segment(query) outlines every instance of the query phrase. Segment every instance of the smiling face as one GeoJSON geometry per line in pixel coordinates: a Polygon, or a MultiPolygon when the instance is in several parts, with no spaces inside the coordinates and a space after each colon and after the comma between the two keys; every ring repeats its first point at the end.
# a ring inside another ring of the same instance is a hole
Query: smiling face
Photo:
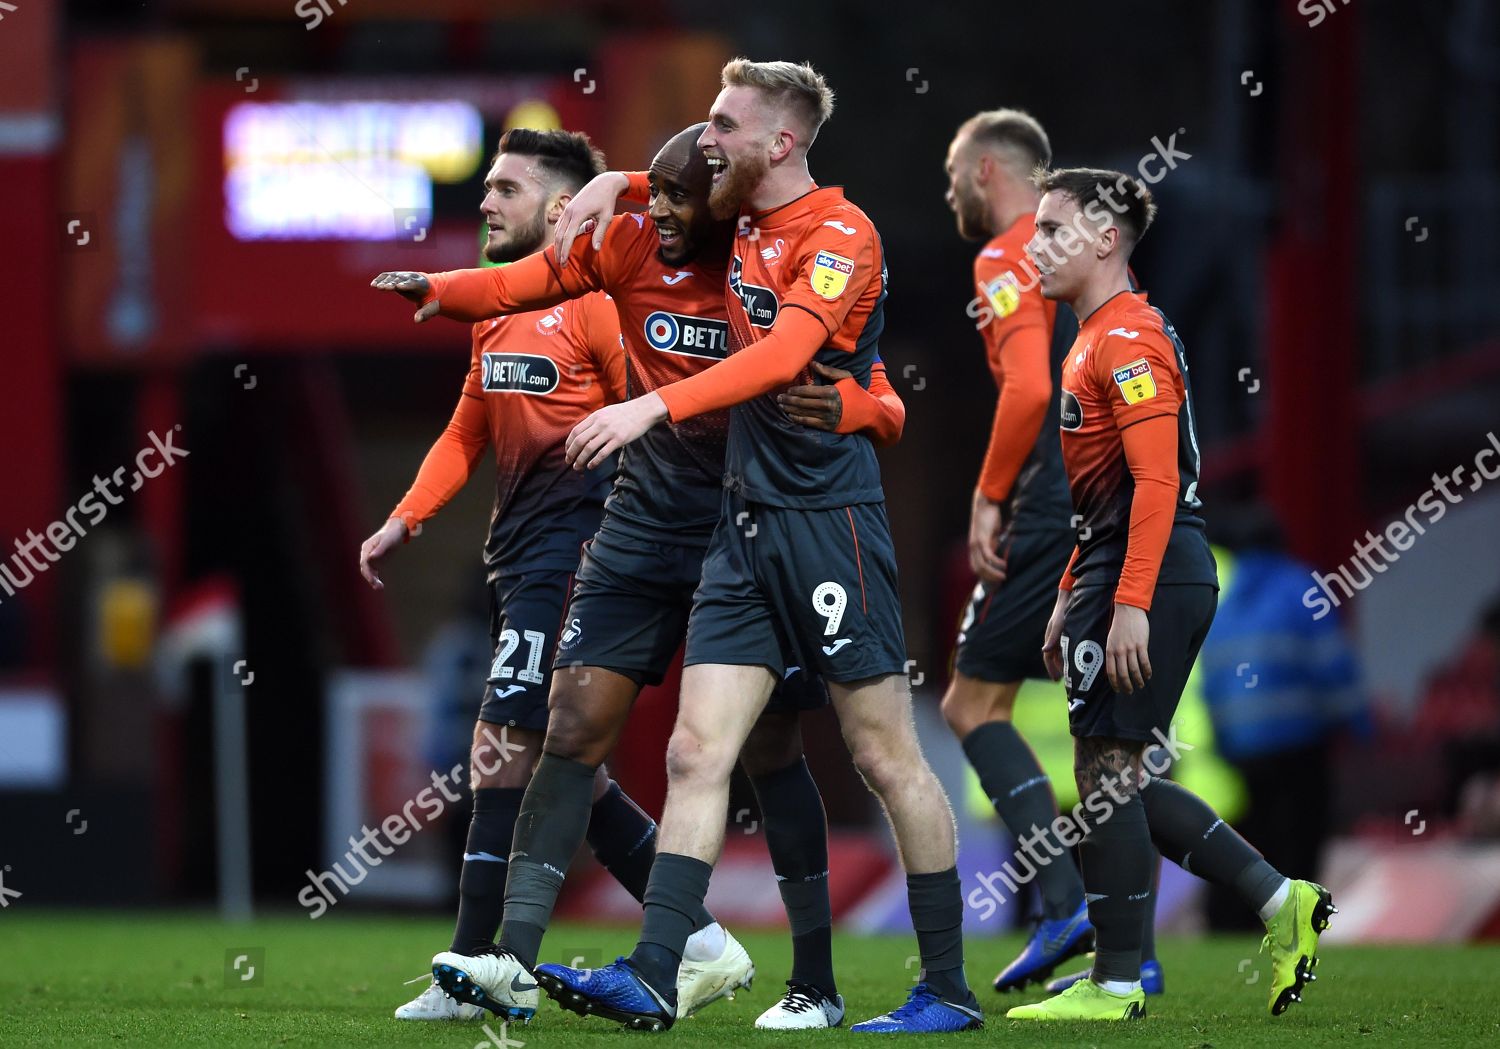
{"type": "Polygon", "coordinates": [[[650,191],[649,217],[656,226],[660,240],[658,258],[668,265],[681,266],[692,260],[722,224],[710,213],[707,180],[695,187],[653,165],[649,173],[650,191]]]}
{"type": "Polygon", "coordinates": [[[683,266],[716,240],[727,240],[732,226],[714,219],[710,211],[711,169],[696,142],[705,125],[700,123],[683,130],[666,143],[654,158],[648,174],[651,195],[648,214],[655,225],[660,239],[658,258],[668,265],[683,266]]]}
{"type": "Polygon", "coordinates": [[[484,182],[486,191],[481,207],[489,232],[484,248],[485,259],[497,263],[514,261],[541,250],[546,235],[548,212],[554,202],[553,190],[541,171],[535,157],[514,153],[499,153],[484,182]]]}
{"type": "Polygon", "coordinates": [[[751,86],[738,85],[723,88],[711,108],[709,123],[697,140],[712,170],[709,205],[714,217],[721,219],[734,218],[770,169],[772,149],[778,129],[773,126],[777,109],[766,102],[762,92],[751,86]]]}
{"type": "Polygon", "coordinates": [[[995,234],[990,228],[988,208],[979,186],[982,163],[981,151],[976,148],[968,135],[960,134],[950,145],[945,166],[949,182],[945,198],[950,209],[954,212],[960,237],[970,240],[985,240],[995,234]]]}

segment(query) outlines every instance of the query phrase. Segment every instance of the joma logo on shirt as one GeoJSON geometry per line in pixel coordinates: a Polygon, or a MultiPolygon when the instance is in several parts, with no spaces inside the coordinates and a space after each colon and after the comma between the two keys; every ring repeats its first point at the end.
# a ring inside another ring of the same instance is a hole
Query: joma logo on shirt
{"type": "Polygon", "coordinates": [[[485,352],[482,356],[483,389],[487,392],[512,392],[533,395],[548,395],[558,388],[560,375],[557,363],[547,356],[528,354],[485,352]]]}

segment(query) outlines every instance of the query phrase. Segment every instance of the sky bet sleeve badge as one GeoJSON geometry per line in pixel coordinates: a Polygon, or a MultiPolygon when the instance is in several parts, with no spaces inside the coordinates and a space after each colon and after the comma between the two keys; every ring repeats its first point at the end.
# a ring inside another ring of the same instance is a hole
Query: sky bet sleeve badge
{"type": "Polygon", "coordinates": [[[826,251],[818,251],[810,277],[810,283],[813,290],[824,299],[831,300],[838,298],[843,292],[854,269],[853,261],[842,256],[826,251]]]}
{"type": "Polygon", "coordinates": [[[1112,376],[1127,404],[1134,404],[1154,397],[1158,392],[1149,362],[1143,357],[1114,370],[1112,376]]]}
{"type": "Polygon", "coordinates": [[[997,317],[1002,319],[1014,313],[1020,305],[1020,292],[1017,279],[1013,272],[1007,271],[984,285],[984,290],[997,317]]]}

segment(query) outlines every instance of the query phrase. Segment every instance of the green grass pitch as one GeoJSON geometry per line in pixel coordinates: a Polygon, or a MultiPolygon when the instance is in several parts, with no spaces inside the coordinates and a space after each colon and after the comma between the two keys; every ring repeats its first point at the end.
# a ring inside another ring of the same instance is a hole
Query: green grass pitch
{"type": "MultiPolygon", "coordinates": [[[[398,1023],[390,1012],[422,987],[402,982],[423,973],[430,954],[447,946],[451,923],[426,916],[408,919],[335,912],[315,922],[301,916],[264,919],[246,927],[226,926],[203,914],[32,913],[12,905],[0,917],[0,1046],[175,1046],[255,1047],[500,1046],[501,1025],[473,1023],[398,1023]],[[237,973],[229,966],[250,948],[237,973]]],[[[1266,1013],[1267,962],[1252,937],[1164,941],[1160,945],[1169,993],[1149,1000],[1149,1018],[1133,1024],[1035,1026],[1005,1021],[1004,1008],[1037,995],[1000,997],[989,989],[988,980],[1019,949],[1019,936],[970,940],[968,969],[988,1018],[984,1032],[924,1038],[932,1047],[993,1041],[1006,1047],[1124,1045],[1227,1049],[1240,1046],[1500,1045],[1500,947],[1347,947],[1326,949],[1304,1002],[1279,1019],[1266,1013]]],[[[545,999],[534,1023],[507,1029],[508,1045],[586,1047],[648,1042],[725,1047],[829,1042],[856,1038],[845,1030],[796,1033],[755,1032],[751,1023],[780,991],[789,957],[788,940],[774,931],[739,934],[759,966],[755,987],[734,1001],[719,1003],[661,1035],[627,1032],[613,1024],[567,1014],[545,999]]],[[[837,936],[834,953],[851,1023],[899,1005],[912,978],[910,939],[837,936]]],[[[610,959],[630,948],[634,930],[559,925],[544,944],[544,959],[610,959]]]]}

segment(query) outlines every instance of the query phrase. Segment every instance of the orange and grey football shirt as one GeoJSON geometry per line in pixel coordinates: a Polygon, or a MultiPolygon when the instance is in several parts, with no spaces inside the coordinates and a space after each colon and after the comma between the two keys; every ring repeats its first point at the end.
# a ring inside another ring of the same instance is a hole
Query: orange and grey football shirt
{"type": "Polygon", "coordinates": [[[1184,351],[1175,331],[1160,310],[1148,304],[1145,293],[1121,291],[1085,318],[1062,369],[1060,415],[1062,452],[1074,505],[1079,517],[1079,544],[1062,586],[1115,585],[1117,602],[1148,609],[1157,583],[1217,583],[1215,565],[1205,537],[1197,492],[1200,460],[1184,351]]]}
{"type": "MultiPolygon", "coordinates": [[[[490,579],[530,570],[577,568],[580,544],[596,531],[614,470],[614,459],[585,474],[570,469],[564,455],[567,435],[576,424],[599,407],[625,398],[625,367],[617,315],[607,295],[595,294],[550,308],[480,321],[473,325],[470,365],[453,419],[424,462],[415,482],[392,515],[407,521],[408,529],[434,515],[462,486],[488,446],[494,451],[495,495],[484,556],[490,579]]],[[[446,284],[446,274],[428,275],[438,296],[446,284]]]]}
{"type": "Polygon", "coordinates": [[[864,434],[829,433],[791,423],[775,398],[787,386],[814,382],[808,359],[850,371],[860,386],[868,388],[878,356],[878,340],[883,330],[886,271],[880,239],[869,218],[836,187],[815,188],[794,200],[763,212],[742,215],[729,264],[727,289],[730,359],[659,391],[673,422],[732,404],[724,484],[755,503],[812,510],[884,501],[874,447],[864,434]]]}
{"type": "MultiPolygon", "coordinates": [[[[503,268],[444,273],[441,296],[433,286],[443,315],[471,319],[608,291],[620,321],[628,376],[628,397],[639,397],[703,372],[729,355],[725,299],[727,256],[699,257],[678,266],[661,260],[657,229],[642,214],[619,215],[607,231],[600,251],[585,237],[575,243],[565,266],[559,266],[552,248],[503,268]]],[[[720,517],[730,410],[726,408],[655,426],[625,448],[607,505],[612,529],[653,541],[685,545],[705,543],[720,517]]],[[[877,363],[871,374],[868,392],[847,379],[837,384],[844,404],[840,430],[863,429],[882,444],[899,439],[905,411],[877,363]]]]}

